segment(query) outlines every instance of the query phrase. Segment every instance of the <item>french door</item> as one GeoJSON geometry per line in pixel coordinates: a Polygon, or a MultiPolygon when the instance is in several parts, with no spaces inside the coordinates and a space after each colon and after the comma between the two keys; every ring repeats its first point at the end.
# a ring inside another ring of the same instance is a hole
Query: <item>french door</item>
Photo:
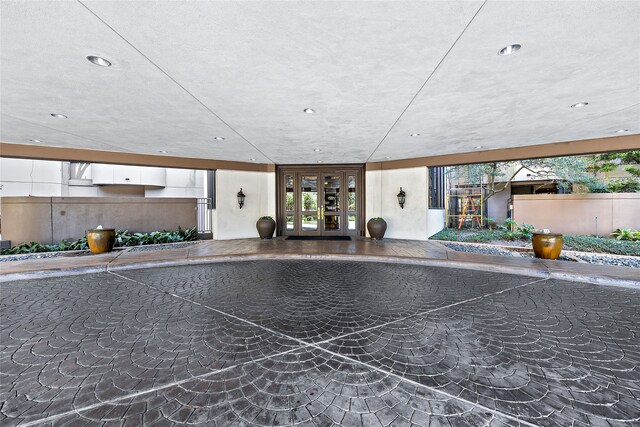
{"type": "Polygon", "coordinates": [[[299,167],[280,167],[278,175],[278,199],[278,229],[280,235],[313,236],[333,236],[359,235],[363,232],[362,209],[362,166],[332,167],[297,166],[299,167]]]}

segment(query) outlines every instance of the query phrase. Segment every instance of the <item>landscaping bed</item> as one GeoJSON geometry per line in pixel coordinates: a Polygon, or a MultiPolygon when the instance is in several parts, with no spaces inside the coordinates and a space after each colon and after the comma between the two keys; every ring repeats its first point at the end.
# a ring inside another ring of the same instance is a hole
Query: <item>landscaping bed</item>
{"type": "MultiPolygon", "coordinates": [[[[7,255],[0,256],[0,262],[20,261],[34,259],[41,259],[61,257],[70,257],[91,255],[90,250],[78,250],[74,251],[60,251],[50,252],[30,253],[7,255]]],[[[151,244],[132,247],[118,247],[113,249],[113,252],[120,252],[128,249],[132,252],[151,251],[164,250],[179,249],[197,244],[194,240],[187,242],[170,243],[156,244],[151,244]]]]}
{"type": "MultiPolygon", "coordinates": [[[[448,248],[459,252],[474,253],[490,255],[521,257],[534,258],[533,250],[522,247],[516,247],[502,246],[490,244],[465,243],[442,241],[441,243],[448,248]]],[[[571,251],[563,251],[559,260],[565,261],[604,265],[623,266],[627,267],[640,268],[640,257],[601,254],[571,251]]]]}
{"type": "MultiPolygon", "coordinates": [[[[500,246],[517,246],[525,248],[531,248],[530,238],[526,234],[518,235],[517,233],[500,230],[468,230],[444,229],[430,238],[432,240],[436,240],[452,242],[485,243],[500,246]]],[[[613,238],[564,234],[563,251],[573,251],[621,255],[640,257],[640,241],[618,240],[613,238]]]]}

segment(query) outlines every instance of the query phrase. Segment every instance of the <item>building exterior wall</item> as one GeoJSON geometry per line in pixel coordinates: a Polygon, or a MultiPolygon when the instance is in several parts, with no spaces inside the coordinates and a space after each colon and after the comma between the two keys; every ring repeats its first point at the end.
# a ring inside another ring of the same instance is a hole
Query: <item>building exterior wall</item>
{"type": "Polygon", "coordinates": [[[173,169],[118,165],[94,164],[86,170],[81,179],[69,179],[69,162],[0,158],[0,197],[21,196],[58,197],[105,197],[200,198],[205,197],[205,172],[200,170],[182,169],[173,169]]]}
{"type": "Polygon", "coordinates": [[[428,209],[427,214],[427,238],[429,238],[440,231],[445,227],[446,217],[446,209],[428,209]]]}
{"type": "Polygon", "coordinates": [[[275,172],[254,172],[227,170],[216,170],[216,208],[213,212],[213,231],[214,239],[221,240],[259,237],[256,227],[256,221],[262,216],[271,216],[275,218],[276,204],[276,179],[275,172]],[[241,188],[246,197],[244,206],[240,210],[237,199],[237,194],[241,188]]]}
{"type": "Polygon", "coordinates": [[[444,228],[446,215],[445,209],[428,209],[428,167],[423,167],[381,170],[366,170],[366,220],[380,216],[384,218],[388,226],[385,237],[390,238],[420,240],[426,240],[431,236],[444,228]],[[404,208],[400,208],[397,198],[401,186],[407,195],[404,208]]]}
{"type": "Polygon", "coordinates": [[[611,232],[618,228],[640,229],[640,193],[592,193],[588,194],[555,194],[513,195],[513,217],[516,222],[533,225],[538,229],[548,229],[553,232],[569,234],[608,236],[611,232]]]}
{"type": "Polygon", "coordinates": [[[118,198],[16,197],[2,197],[2,239],[11,241],[12,246],[23,242],[59,243],[63,239],[74,240],[84,236],[87,230],[101,225],[105,228],[113,228],[137,232],[147,232],[163,230],[176,230],[179,226],[183,228],[194,227],[196,223],[196,199],[181,198],[174,199],[118,198]]]}
{"type": "Polygon", "coordinates": [[[503,223],[507,218],[508,206],[509,200],[511,196],[511,184],[508,184],[505,190],[495,194],[487,200],[487,215],[495,220],[499,223],[503,223]]]}

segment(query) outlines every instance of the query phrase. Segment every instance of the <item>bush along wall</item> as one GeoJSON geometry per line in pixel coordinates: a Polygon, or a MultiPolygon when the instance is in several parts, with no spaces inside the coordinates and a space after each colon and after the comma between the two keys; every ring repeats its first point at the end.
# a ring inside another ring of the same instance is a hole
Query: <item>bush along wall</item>
{"type": "MultiPolygon", "coordinates": [[[[183,229],[180,227],[175,231],[156,231],[149,233],[130,233],[127,231],[117,230],[116,234],[115,247],[124,247],[155,244],[193,241],[198,239],[198,233],[196,227],[183,229]]],[[[7,249],[0,250],[0,255],[4,255],[47,252],[79,250],[88,250],[88,246],[86,236],[71,243],[65,240],[56,245],[49,245],[36,242],[22,243],[7,249]]]]}

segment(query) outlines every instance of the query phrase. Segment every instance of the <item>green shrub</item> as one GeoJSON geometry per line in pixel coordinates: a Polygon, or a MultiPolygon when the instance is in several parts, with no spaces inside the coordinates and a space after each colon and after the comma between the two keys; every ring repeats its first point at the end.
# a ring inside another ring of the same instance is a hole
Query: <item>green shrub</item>
{"type": "Polygon", "coordinates": [[[616,254],[621,255],[640,256],[640,246],[639,242],[619,240],[611,238],[604,238],[592,236],[568,235],[564,235],[564,243],[563,248],[567,250],[571,250],[587,252],[594,252],[616,254]]]}
{"type": "MultiPolygon", "coordinates": [[[[183,229],[180,226],[177,231],[157,231],[149,233],[135,233],[131,234],[127,231],[117,230],[114,247],[124,247],[150,244],[169,243],[197,240],[198,236],[197,227],[183,229]]],[[[84,250],[88,249],[88,244],[85,236],[73,242],[69,242],[65,240],[56,245],[47,245],[36,242],[22,243],[11,248],[0,250],[0,255],[34,253],[60,251],[79,250],[84,250]]]]}
{"type": "Polygon", "coordinates": [[[639,241],[640,241],[640,231],[628,229],[622,229],[618,228],[612,233],[610,234],[618,240],[639,241]]]}

